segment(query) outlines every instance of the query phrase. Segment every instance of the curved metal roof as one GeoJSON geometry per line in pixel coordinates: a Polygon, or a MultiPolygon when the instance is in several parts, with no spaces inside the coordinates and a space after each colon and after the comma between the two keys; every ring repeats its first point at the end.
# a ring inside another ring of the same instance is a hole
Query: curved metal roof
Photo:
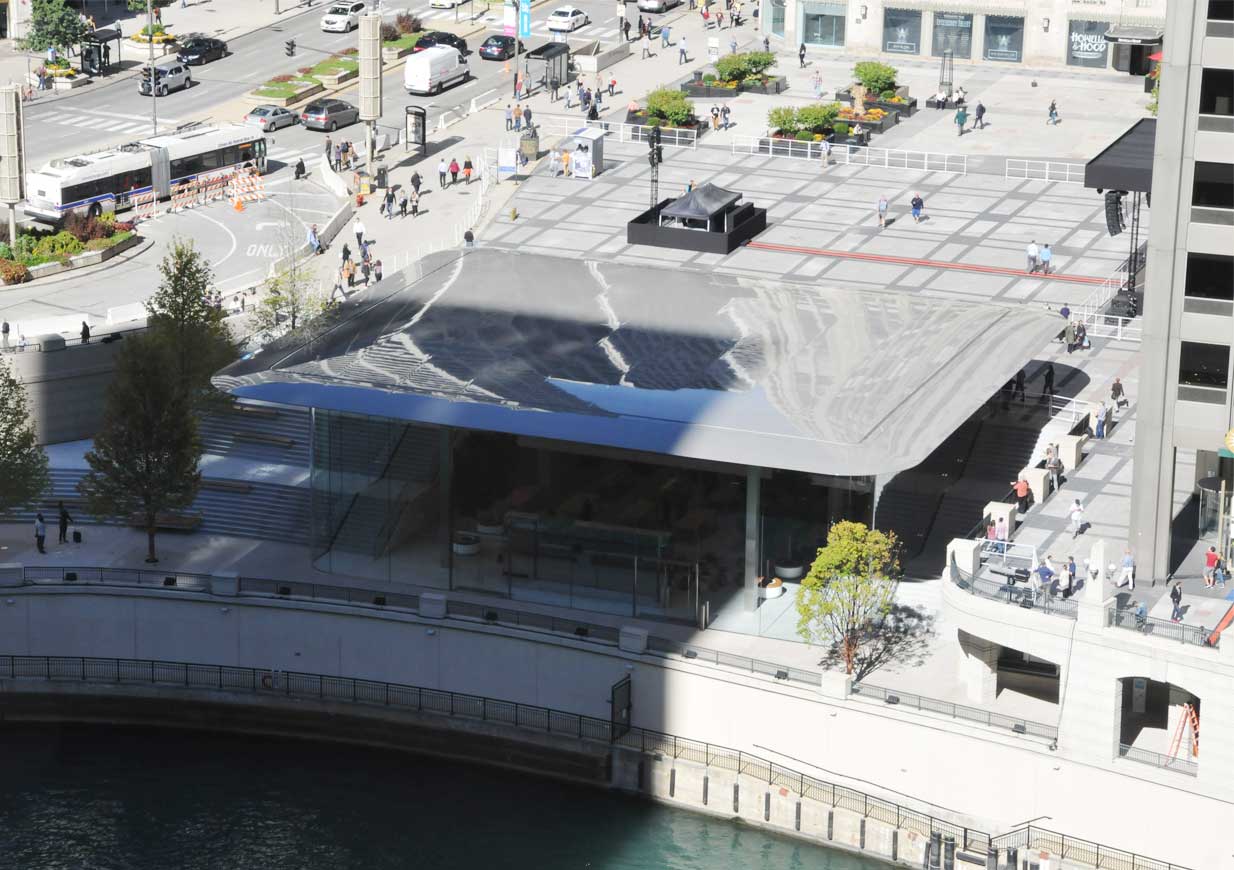
{"type": "Polygon", "coordinates": [[[916,465],[1059,331],[1058,315],[1041,309],[944,300],[903,293],[837,289],[719,274],[475,249],[432,255],[411,269],[382,281],[380,294],[355,296],[312,341],[284,340],[220,372],[214,381],[237,396],[450,426],[502,432],[739,464],[846,475],[890,473],[916,465]]]}

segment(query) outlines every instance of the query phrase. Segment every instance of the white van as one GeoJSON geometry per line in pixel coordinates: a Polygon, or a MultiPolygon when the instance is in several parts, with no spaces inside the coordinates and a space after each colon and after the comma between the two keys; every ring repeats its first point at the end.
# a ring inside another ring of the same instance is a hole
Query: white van
{"type": "Polygon", "coordinates": [[[457,49],[446,45],[434,45],[414,54],[406,60],[404,78],[407,91],[414,94],[430,94],[437,93],[447,87],[466,80],[469,75],[468,65],[457,49]]]}

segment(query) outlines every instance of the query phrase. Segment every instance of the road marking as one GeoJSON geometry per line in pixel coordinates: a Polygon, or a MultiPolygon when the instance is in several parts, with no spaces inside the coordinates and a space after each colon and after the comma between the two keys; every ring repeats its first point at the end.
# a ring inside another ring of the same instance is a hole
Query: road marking
{"type": "Polygon", "coordinates": [[[271,227],[277,228],[283,225],[279,222],[276,221],[272,222],[258,222],[256,225],[256,230],[259,232],[266,228],[271,227]]]}

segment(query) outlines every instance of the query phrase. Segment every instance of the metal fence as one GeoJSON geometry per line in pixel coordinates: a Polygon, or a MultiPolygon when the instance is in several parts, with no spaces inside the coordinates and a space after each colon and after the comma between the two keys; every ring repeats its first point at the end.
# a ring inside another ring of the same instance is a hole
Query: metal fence
{"type": "Polygon", "coordinates": [[[1055,182],[1084,184],[1086,165],[1059,162],[1007,159],[1005,166],[1005,178],[1010,179],[1017,178],[1055,182]]]}
{"type": "Polygon", "coordinates": [[[1101,870],[1186,870],[1182,866],[1164,861],[1146,858],[1133,853],[1030,825],[993,838],[991,842],[992,846],[999,849],[1016,848],[1022,853],[1027,850],[1046,850],[1064,860],[1086,865],[1101,870]]]}
{"type": "Polygon", "coordinates": [[[826,158],[829,164],[856,165],[958,174],[967,174],[967,156],[935,152],[928,152],[843,145],[830,145],[824,142],[801,141],[771,137],[734,136],[731,143],[731,153],[735,155],[749,154],[796,159],[819,160],[826,158]]]}
{"type": "MultiPolygon", "coordinates": [[[[1130,258],[1125,258],[1109,277],[1104,280],[1072,313],[1073,318],[1084,324],[1089,336],[1126,341],[1142,341],[1143,330],[1138,317],[1132,318],[1106,313],[1107,308],[1117,295],[1135,284],[1129,272],[1130,258]]],[[[1137,271],[1143,269],[1146,261],[1147,241],[1137,249],[1135,260],[1137,271]]]]}
{"type": "Polygon", "coordinates": [[[1048,589],[1041,587],[1035,592],[1031,584],[1026,581],[1014,583],[1009,579],[1002,583],[972,576],[960,568],[952,557],[949,573],[952,582],[963,590],[977,596],[1018,606],[1024,609],[1047,613],[1071,619],[1077,619],[1078,603],[1074,598],[1064,598],[1051,594],[1048,589]]]}
{"type": "MultiPolygon", "coordinates": [[[[638,142],[645,143],[652,126],[630,124],[612,121],[594,120],[565,116],[543,115],[536,118],[535,125],[546,136],[565,136],[585,128],[600,129],[614,134],[618,141],[624,143],[638,142]]],[[[660,127],[661,145],[665,147],[672,147],[696,150],[698,141],[698,131],[692,128],[680,128],[660,127]]]]}
{"type": "Polygon", "coordinates": [[[786,681],[796,682],[815,687],[821,686],[821,673],[795,668],[785,665],[728,653],[659,637],[648,637],[648,650],[654,652],[667,655],[675,655],[687,660],[699,661],[786,681]]]}
{"type": "MultiPolygon", "coordinates": [[[[1117,627],[1149,636],[1162,638],[1190,645],[1203,646],[1210,646],[1210,632],[1202,626],[1192,624],[1176,623],[1172,621],[1149,616],[1137,617],[1134,608],[1120,608],[1115,606],[1106,608],[1107,626],[1117,627]]],[[[1212,646],[1219,646],[1219,639],[1212,646]]]]}
{"type": "Polygon", "coordinates": [[[852,694],[857,697],[876,702],[910,708],[920,711],[936,713],[957,719],[1030,736],[1057,740],[1059,733],[1057,727],[914,694],[864,683],[853,683],[852,694]]]}
{"type": "Polygon", "coordinates": [[[1198,763],[1186,758],[1178,758],[1120,743],[1118,753],[1119,757],[1156,767],[1182,773],[1191,776],[1198,776],[1198,763]]]}

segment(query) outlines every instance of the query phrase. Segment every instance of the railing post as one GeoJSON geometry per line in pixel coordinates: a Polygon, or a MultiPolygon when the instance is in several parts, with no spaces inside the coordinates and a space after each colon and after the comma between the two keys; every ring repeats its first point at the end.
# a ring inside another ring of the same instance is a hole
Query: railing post
{"type": "Polygon", "coordinates": [[[80,658],[81,680],[85,682],[86,678],[85,658],[84,656],[80,658]]]}

